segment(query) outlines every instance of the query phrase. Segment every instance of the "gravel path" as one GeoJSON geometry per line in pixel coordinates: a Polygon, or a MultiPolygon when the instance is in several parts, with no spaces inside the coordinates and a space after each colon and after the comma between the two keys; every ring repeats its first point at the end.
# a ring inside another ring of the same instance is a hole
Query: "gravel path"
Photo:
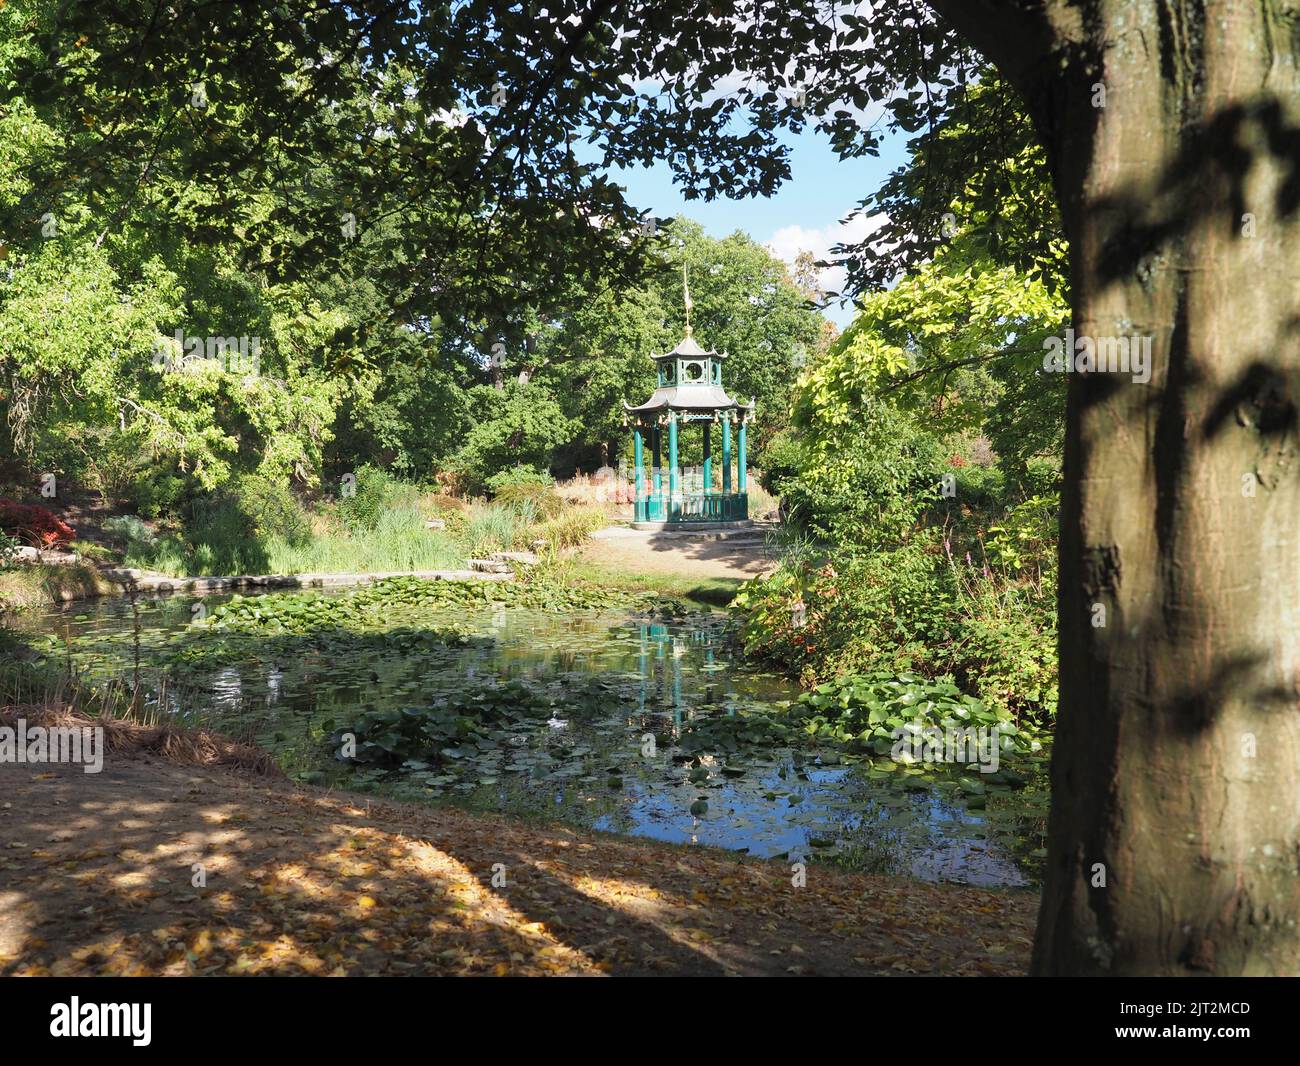
{"type": "Polygon", "coordinates": [[[581,558],[586,562],[611,569],[647,574],[673,574],[695,579],[725,578],[748,579],[773,568],[777,561],[763,543],[761,529],[745,536],[642,532],[620,527],[612,527],[598,532],[583,548],[581,558]]]}

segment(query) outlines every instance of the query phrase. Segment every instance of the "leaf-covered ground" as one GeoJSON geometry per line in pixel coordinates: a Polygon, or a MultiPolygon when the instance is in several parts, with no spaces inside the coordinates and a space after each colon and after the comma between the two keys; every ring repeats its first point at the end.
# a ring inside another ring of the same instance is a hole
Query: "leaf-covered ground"
{"type": "Polygon", "coordinates": [[[665,975],[1020,974],[1027,966],[1037,902],[1035,894],[930,884],[808,867],[806,887],[794,887],[790,866],[715,852],[387,802],[315,790],[221,766],[181,766],[155,754],[112,753],[98,776],[67,766],[0,765],[0,975],[427,974],[520,975],[665,975]]]}

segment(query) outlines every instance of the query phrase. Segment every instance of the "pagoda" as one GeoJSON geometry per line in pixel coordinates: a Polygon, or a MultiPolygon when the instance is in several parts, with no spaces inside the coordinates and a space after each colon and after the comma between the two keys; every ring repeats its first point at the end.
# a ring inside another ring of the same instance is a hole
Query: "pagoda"
{"type": "Polygon", "coordinates": [[[747,474],[747,425],[753,421],[755,407],[732,400],[723,389],[722,368],[726,354],[704,349],[694,338],[689,320],[690,301],[687,293],[687,322],[683,340],[670,352],[652,356],[657,368],[657,387],[648,400],[637,406],[624,405],[626,422],[633,428],[635,501],[634,529],[707,529],[748,523],[747,474]],[[703,442],[702,483],[685,492],[679,457],[679,435],[699,426],[703,442]],[[715,466],[713,446],[714,426],[720,426],[721,470],[715,466]],[[737,428],[736,468],[733,481],[732,426],[737,428]],[[644,467],[648,441],[651,462],[649,474],[644,467]],[[666,440],[667,477],[663,473],[666,440]]]}

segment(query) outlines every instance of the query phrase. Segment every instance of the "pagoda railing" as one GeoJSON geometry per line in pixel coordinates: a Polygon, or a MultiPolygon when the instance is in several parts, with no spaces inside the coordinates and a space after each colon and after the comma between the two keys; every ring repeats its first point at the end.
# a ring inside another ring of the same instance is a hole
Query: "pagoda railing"
{"type": "Polygon", "coordinates": [[[635,501],[635,522],[723,522],[742,521],[747,519],[747,493],[685,493],[670,497],[667,493],[646,495],[635,501]]]}

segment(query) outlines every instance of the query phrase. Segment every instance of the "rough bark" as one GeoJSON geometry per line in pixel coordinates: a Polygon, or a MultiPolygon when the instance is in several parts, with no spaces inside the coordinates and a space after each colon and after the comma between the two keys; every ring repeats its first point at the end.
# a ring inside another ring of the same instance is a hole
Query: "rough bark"
{"type": "Polygon", "coordinates": [[[1049,150],[1071,249],[1073,329],[1092,338],[1151,337],[1152,375],[1147,385],[1117,373],[1072,374],[1069,392],[1060,556],[1061,699],[1053,761],[1048,867],[1033,964],[1036,974],[1300,974],[1300,465],[1297,454],[1300,393],[1300,273],[1293,261],[1300,244],[1300,11],[1276,0],[1103,0],[1066,4],[934,2],[1021,87],[1049,150]],[[1049,31],[1049,55],[1025,46],[1049,31]],[[1093,106],[1097,84],[1105,86],[1105,107],[1093,106]]]}

